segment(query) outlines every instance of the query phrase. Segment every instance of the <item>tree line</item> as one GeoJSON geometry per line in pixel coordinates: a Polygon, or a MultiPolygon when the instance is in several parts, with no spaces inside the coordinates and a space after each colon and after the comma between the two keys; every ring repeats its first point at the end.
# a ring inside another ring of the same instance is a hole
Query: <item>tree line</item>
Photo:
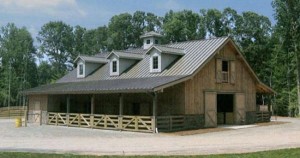
{"type": "MultiPolygon", "coordinates": [[[[214,37],[229,36],[234,40],[245,57],[260,79],[266,84],[273,88],[277,92],[276,97],[272,96],[267,96],[265,100],[269,104],[273,104],[276,112],[281,115],[287,115],[294,116],[299,113],[300,97],[300,66],[299,37],[300,23],[299,25],[300,0],[274,0],[272,3],[275,13],[276,24],[273,27],[268,17],[250,11],[239,13],[230,7],[223,10],[210,9],[194,12],[190,10],[177,11],[177,12],[171,10],[161,17],[149,12],[137,11],[132,14],[126,13],[112,16],[108,24],[94,29],[89,29],[79,26],[71,26],[61,21],[52,21],[47,23],[42,26],[36,38],[38,45],[34,46],[34,39],[25,27],[19,28],[12,23],[2,26],[0,32],[0,106],[17,105],[22,103],[22,97],[19,92],[25,89],[36,86],[55,82],[58,79],[74,68],[74,60],[79,54],[92,55],[107,51],[142,47],[142,42],[139,37],[145,32],[154,31],[158,32],[164,35],[162,43],[178,42],[203,39],[214,37]],[[36,60],[41,59],[46,56],[47,59],[37,64],[36,60]]],[[[257,101],[262,103],[262,96],[258,94],[257,101]]]]}

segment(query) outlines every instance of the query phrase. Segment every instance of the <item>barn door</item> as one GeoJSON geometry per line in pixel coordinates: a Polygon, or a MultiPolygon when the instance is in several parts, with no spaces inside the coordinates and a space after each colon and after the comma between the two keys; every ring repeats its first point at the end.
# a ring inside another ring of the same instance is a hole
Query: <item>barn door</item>
{"type": "Polygon", "coordinates": [[[216,127],[217,125],[217,113],[216,96],[216,92],[205,92],[205,127],[216,127]]]}
{"type": "Polygon", "coordinates": [[[235,118],[235,124],[244,124],[245,122],[245,97],[244,93],[236,93],[235,96],[235,110],[234,114],[235,118]]]}

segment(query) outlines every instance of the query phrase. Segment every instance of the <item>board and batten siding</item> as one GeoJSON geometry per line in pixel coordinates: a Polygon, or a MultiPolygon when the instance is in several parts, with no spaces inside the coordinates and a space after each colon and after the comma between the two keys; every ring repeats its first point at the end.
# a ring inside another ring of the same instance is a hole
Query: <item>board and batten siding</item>
{"type": "Polygon", "coordinates": [[[29,101],[28,104],[29,102],[28,106],[28,110],[38,110],[47,111],[48,101],[48,96],[46,95],[29,95],[28,98],[29,101]]]}
{"type": "Polygon", "coordinates": [[[213,91],[219,93],[244,93],[246,98],[245,102],[246,106],[246,111],[256,111],[256,94],[255,81],[253,77],[251,76],[249,71],[245,64],[242,60],[238,55],[237,50],[229,43],[223,47],[212,59],[191,79],[185,82],[185,114],[204,114],[204,91],[213,91]],[[218,59],[224,59],[234,63],[234,68],[229,68],[230,70],[235,72],[234,78],[236,79],[232,83],[230,73],[229,83],[217,83],[217,77],[216,67],[218,59]]]}

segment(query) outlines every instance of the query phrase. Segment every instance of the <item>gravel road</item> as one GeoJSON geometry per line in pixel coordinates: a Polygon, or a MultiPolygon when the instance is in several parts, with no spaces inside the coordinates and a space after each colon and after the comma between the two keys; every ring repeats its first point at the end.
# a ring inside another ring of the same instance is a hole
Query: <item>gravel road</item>
{"type": "Polygon", "coordinates": [[[181,135],[161,133],[155,134],[116,131],[67,127],[44,125],[40,126],[35,124],[29,124],[28,127],[15,128],[14,124],[14,120],[0,119],[0,151],[14,151],[60,153],[87,154],[90,155],[197,155],[201,155],[227,153],[241,153],[276,149],[300,147],[300,119],[278,117],[277,121],[289,122],[283,124],[264,126],[249,126],[249,128],[237,128],[230,130],[221,130],[217,132],[213,132],[181,136],[181,135]]]}

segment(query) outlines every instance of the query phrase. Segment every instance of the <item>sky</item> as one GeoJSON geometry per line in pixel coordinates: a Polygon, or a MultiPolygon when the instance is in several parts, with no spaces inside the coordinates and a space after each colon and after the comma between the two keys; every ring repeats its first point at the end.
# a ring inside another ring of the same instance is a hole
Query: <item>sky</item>
{"type": "Polygon", "coordinates": [[[169,10],[180,11],[185,9],[194,11],[198,13],[200,9],[210,9],[214,8],[222,11],[225,7],[230,7],[234,9],[239,13],[246,11],[252,11],[265,16],[269,17],[272,23],[275,23],[273,15],[274,13],[273,9],[271,5],[272,0],[0,0],[0,26],[4,26],[8,23],[14,23],[19,27],[25,26],[32,34],[34,39],[43,25],[50,21],[62,21],[72,26],[80,25],[89,29],[96,28],[104,25],[108,25],[110,17],[124,12],[133,13],[138,10],[147,12],[151,12],[159,16],[164,16],[169,10]]]}

